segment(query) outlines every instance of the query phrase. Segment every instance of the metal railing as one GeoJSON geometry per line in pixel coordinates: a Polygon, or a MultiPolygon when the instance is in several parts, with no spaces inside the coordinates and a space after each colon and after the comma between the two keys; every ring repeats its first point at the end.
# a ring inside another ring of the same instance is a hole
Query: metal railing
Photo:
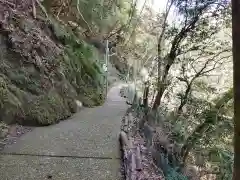
{"type": "Polygon", "coordinates": [[[110,50],[109,47],[109,40],[106,40],[105,53],[104,57],[105,59],[105,63],[103,65],[103,69],[105,73],[105,79],[106,83],[105,92],[107,97],[108,89],[108,85],[109,87],[108,80],[108,70],[109,60],[111,56],[115,55],[117,54],[112,52],[113,46],[110,50]]]}

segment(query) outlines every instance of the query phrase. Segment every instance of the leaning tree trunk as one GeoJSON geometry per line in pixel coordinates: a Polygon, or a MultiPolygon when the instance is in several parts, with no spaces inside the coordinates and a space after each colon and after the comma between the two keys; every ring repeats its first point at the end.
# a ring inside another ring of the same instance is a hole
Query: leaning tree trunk
{"type": "Polygon", "coordinates": [[[234,120],[235,126],[235,130],[234,153],[235,151],[234,161],[233,180],[238,180],[240,175],[240,165],[239,161],[240,157],[240,147],[239,143],[240,139],[240,92],[239,88],[240,86],[240,80],[239,82],[240,76],[240,71],[238,70],[240,66],[240,60],[239,62],[240,56],[240,23],[239,19],[240,15],[240,4],[238,0],[232,0],[232,24],[233,44],[233,60],[234,66],[233,64],[234,80],[234,93],[235,91],[234,98],[234,108],[235,116],[234,120]]]}
{"type": "Polygon", "coordinates": [[[150,86],[149,88],[149,84],[146,84],[144,89],[143,100],[144,111],[144,115],[143,119],[146,121],[148,121],[149,106],[148,102],[149,90],[150,86]]]}
{"type": "Polygon", "coordinates": [[[181,100],[181,102],[178,108],[177,112],[177,116],[179,116],[183,111],[183,107],[186,105],[191,88],[192,84],[191,82],[187,87],[187,88],[183,97],[181,100]]]}
{"type": "Polygon", "coordinates": [[[157,95],[154,102],[153,109],[154,110],[156,110],[160,105],[162,97],[166,89],[166,83],[168,74],[171,66],[173,62],[173,61],[174,60],[170,59],[168,60],[169,64],[167,64],[165,68],[163,77],[162,81],[161,81],[159,86],[160,86],[158,90],[157,95]]]}
{"type": "Polygon", "coordinates": [[[143,102],[144,108],[147,108],[148,107],[148,103],[149,89],[149,85],[147,84],[145,84],[144,92],[143,97],[143,102]]]}
{"type": "MultiPolygon", "coordinates": [[[[167,24],[167,19],[171,8],[174,2],[175,1],[171,0],[170,3],[170,5],[167,4],[166,8],[166,12],[162,26],[162,30],[160,35],[158,39],[157,51],[158,53],[158,82],[157,84],[158,88],[158,92],[153,106],[153,110],[156,110],[159,106],[161,102],[161,99],[165,90],[165,87],[163,83],[165,82],[171,65],[169,66],[168,66],[169,64],[166,66],[162,80],[161,79],[161,68],[162,64],[161,63],[162,45],[163,40],[167,24]]],[[[170,61],[172,62],[173,61],[169,59],[169,61],[170,61]]]]}

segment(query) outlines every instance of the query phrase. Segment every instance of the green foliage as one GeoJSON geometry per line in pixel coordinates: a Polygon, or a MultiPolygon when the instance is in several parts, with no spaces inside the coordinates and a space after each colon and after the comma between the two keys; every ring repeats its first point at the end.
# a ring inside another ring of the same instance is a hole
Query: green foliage
{"type": "Polygon", "coordinates": [[[53,34],[57,40],[58,40],[65,45],[75,45],[75,46],[83,43],[83,41],[76,37],[72,31],[71,28],[65,26],[56,21],[54,18],[50,18],[49,25],[49,26],[53,32],[53,34]]]}
{"type": "Polygon", "coordinates": [[[216,92],[216,88],[209,86],[207,82],[203,81],[196,81],[194,84],[194,86],[197,86],[195,88],[199,91],[207,93],[215,93],[216,92]]]}
{"type": "Polygon", "coordinates": [[[74,80],[76,77],[80,81],[76,83],[82,83],[80,82],[84,79],[85,81],[91,79],[91,81],[96,81],[97,83],[95,84],[98,84],[101,76],[102,70],[95,60],[96,57],[92,56],[96,54],[92,52],[97,50],[93,48],[93,47],[78,39],[71,30],[67,30],[66,27],[62,26],[57,23],[52,23],[54,27],[54,33],[60,40],[66,44],[65,52],[63,56],[63,60],[64,64],[63,65],[65,68],[65,73],[70,81],[74,80]]]}
{"type": "Polygon", "coordinates": [[[63,99],[58,93],[54,92],[49,92],[48,94],[44,95],[42,95],[33,99],[32,100],[26,108],[25,106],[25,118],[22,123],[23,124],[36,125],[48,125],[56,123],[63,119],[64,119],[70,116],[71,114],[68,107],[65,106],[63,99]]]}
{"type": "Polygon", "coordinates": [[[57,23],[54,29],[58,30],[57,37],[66,44],[64,53],[60,60],[62,64],[66,77],[76,89],[80,97],[80,100],[82,100],[84,105],[90,107],[102,104],[104,99],[101,94],[103,90],[103,71],[100,66],[101,60],[97,59],[99,58],[97,51],[93,46],[89,45],[82,41],[79,41],[77,37],[73,34],[71,30],[66,30],[64,26],[57,26],[57,23]]]}
{"type": "Polygon", "coordinates": [[[188,178],[180,173],[178,173],[175,169],[171,168],[169,168],[166,176],[166,180],[188,180],[188,178]]]}
{"type": "Polygon", "coordinates": [[[79,44],[79,46],[75,45],[71,45],[67,46],[66,50],[66,54],[64,57],[65,69],[66,67],[65,71],[69,80],[77,79],[77,84],[82,84],[82,82],[90,83],[91,84],[95,85],[95,87],[100,85],[99,84],[101,83],[101,79],[103,75],[101,70],[99,66],[92,58],[92,51],[91,47],[84,44],[79,44]]]}
{"type": "Polygon", "coordinates": [[[8,124],[7,126],[4,122],[0,122],[0,141],[3,137],[4,139],[7,135],[9,130],[8,124]]]}
{"type": "MultiPolygon", "coordinates": [[[[119,21],[120,24],[124,24],[127,22],[128,16],[128,12],[131,8],[131,2],[130,0],[120,1],[113,1],[95,0],[83,1],[85,0],[80,0],[80,4],[79,8],[87,22],[89,23],[92,29],[96,32],[104,34],[108,32],[110,28],[111,29],[112,25],[119,21]]],[[[83,23],[81,23],[82,26],[86,25],[83,23]]]]}
{"type": "Polygon", "coordinates": [[[14,123],[16,116],[22,109],[21,108],[22,104],[19,100],[13,93],[9,91],[6,80],[4,78],[0,77],[0,110],[1,120],[8,124],[14,123]]]}
{"type": "Polygon", "coordinates": [[[17,86],[21,89],[25,91],[29,92],[35,95],[43,94],[44,90],[42,89],[41,88],[40,78],[39,73],[38,75],[35,70],[35,72],[30,72],[30,73],[26,70],[28,69],[23,67],[20,69],[15,69],[17,70],[11,69],[10,68],[8,72],[7,73],[8,78],[9,78],[13,84],[17,86]]]}

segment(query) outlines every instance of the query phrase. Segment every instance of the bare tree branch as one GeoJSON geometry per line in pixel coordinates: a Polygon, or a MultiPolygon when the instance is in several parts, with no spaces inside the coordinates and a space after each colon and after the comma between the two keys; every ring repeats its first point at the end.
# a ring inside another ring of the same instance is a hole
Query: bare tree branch
{"type": "Polygon", "coordinates": [[[34,19],[36,19],[36,9],[35,0],[32,0],[32,11],[34,19]]]}
{"type": "Polygon", "coordinates": [[[85,23],[87,26],[89,31],[92,33],[92,31],[89,25],[83,16],[79,8],[79,2],[81,1],[77,0],[77,8],[78,12],[82,19],[85,23]]]}
{"type": "Polygon", "coordinates": [[[219,67],[215,67],[219,64],[220,65],[224,64],[219,62],[219,61],[223,59],[226,59],[231,57],[231,55],[228,56],[226,56],[221,58],[217,61],[215,63],[211,69],[204,71],[201,73],[201,76],[206,74],[218,68],[219,67]]]}
{"type": "Polygon", "coordinates": [[[12,3],[7,1],[8,0],[0,0],[1,3],[5,3],[9,5],[13,8],[15,8],[15,4],[12,3]]]}
{"type": "Polygon", "coordinates": [[[48,17],[49,19],[47,12],[45,8],[39,1],[40,0],[36,0],[37,3],[46,16],[48,20],[48,17]]]}

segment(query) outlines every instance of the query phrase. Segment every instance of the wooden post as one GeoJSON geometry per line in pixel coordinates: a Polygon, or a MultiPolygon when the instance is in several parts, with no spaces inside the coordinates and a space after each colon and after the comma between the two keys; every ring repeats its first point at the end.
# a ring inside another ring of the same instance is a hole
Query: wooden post
{"type": "Polygon", "coordinates": [[[136,180],[136,161],[135,156],[132,150],[131,153],[131,180],[136,180]]]}
{"type": "Polygon", "coordinates": [[[129,147],[128,145],[129,149],[133,149],[134,148],[133,143],[133,138],[129,137],[129,145],[128,143],[129,147]]]}
{"type": "Polygon", "coordinates": [[[133,116],[131,112],[128,114],[128,117],[130,125],[133,125],[133,116]]]}
{"type": "Polygon", "coordinates": [[[129,142],[127,136],[127,134],[123,131],[121,131],[120,134],[120,138],[121,144],[123,149],[127,147],[129,147],[129,142]]]}
{"type": "Polygon", "coordinates": [[[136,169],[137,171],[141,171],[142,169],[142,161],[140,149],[139,144],[136,149],[136,169]]]}
{"type": "Polygon", "coordinates": [[[131,112],[129,113],[127,119],[128,117],[128,135],[131,136],[132,136],[132,125],[133,127],[132,123],[132,119],[130,118],[131,116],[131,112]]]}
{"type": "Polygon", "coordinates": [[[128,119],[127,114],[124,119],[123,125],[123,129],[122,129],[124,132],[128,133],[128,119]]]}

